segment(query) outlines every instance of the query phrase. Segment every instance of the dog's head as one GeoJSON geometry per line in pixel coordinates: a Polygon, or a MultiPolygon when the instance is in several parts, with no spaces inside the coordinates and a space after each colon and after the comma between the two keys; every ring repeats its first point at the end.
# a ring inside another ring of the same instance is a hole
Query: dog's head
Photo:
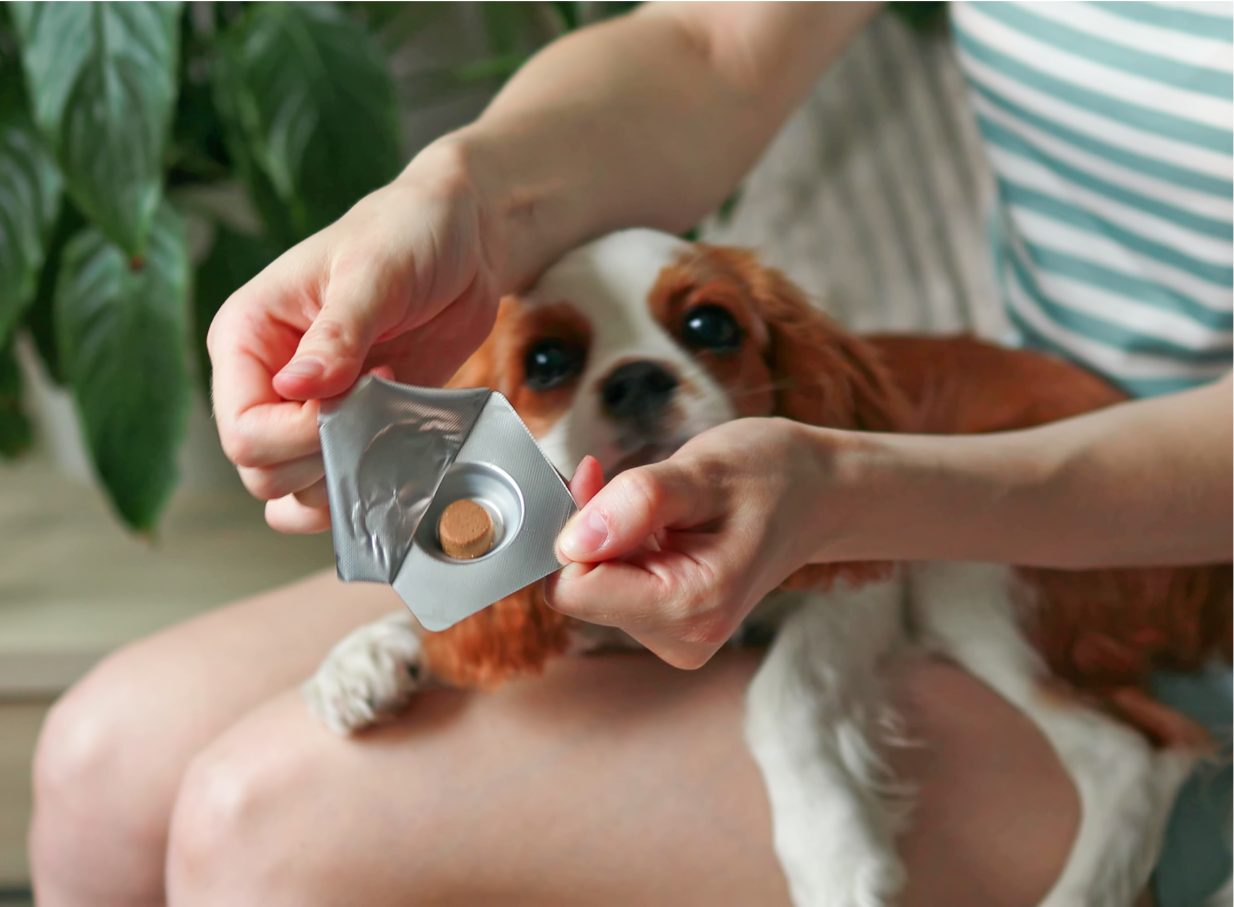
{"type": "MultiPolygon", "coordinates": [[[[698,433],[737,417],[777,415],[817,425],[887,431],[899,424],[901,400],[873,351],[809,305],[797,287],[748,252],[691,243],[651,230],[630,230],[599,239],[564,256],[526,293],[503,300],[492,334],[450,383],[457,387],[485,386],[502,392],[512,403],[556,467],[568,477],[586,454],[597,456],[608,477],[630,467],[665,458],[698,433]]],[[[532,586],[423,641],[425,658],[436,676],[456,685],[490,687],[510,677],[538,670],[550,656],[566,649],[569,621],[544,604],[532,586]]],[[[816,585],[820,568],[809,568],[793,585],[816,585]]]]}
{"type": "Polygon", "coordinates": [[[662,459],[700,432],[737,417],[778,415],[814,424],[873,430],[891,429],[897,417],[890,383],[869,349],[809,305],[798,289],[776,271],[761,265],[752,253],[692,243],[648,229],[615,233],[573,251],[551,267],[527,293],[503,300],[492,335],[450,383],[454,386],[487,386],[506,394],[561,473],[570,475],[585,454],[596,455],[608,476],[628,467],[662,459]]]}

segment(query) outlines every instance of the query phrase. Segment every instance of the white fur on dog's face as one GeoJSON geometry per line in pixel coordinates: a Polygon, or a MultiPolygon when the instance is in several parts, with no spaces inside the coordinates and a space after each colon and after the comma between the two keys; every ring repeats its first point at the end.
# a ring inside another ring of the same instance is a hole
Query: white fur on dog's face
{"type": "Polygon", "coordinates": [[[531,291],[519,297],[527,308],[567,305],[588,323],[591,339],[571,403],[548,429],[537,431],[539,443],[559,471],[569,476],[587,453],[598,458],[607,475],[627,466],[663,459],[696,434],[734,418],[736,413],[724,389],[653,315],[648,300],[664,269],[691,252],[692,244],[652,230],[631,230],[607,236],[569,253],[545,273],[531,291]],[[620,366],[635,362],[650,362],[661,366],[679,381],[665,415],[651,431],[623,425],[606,413],[601,400],[605,380],[620,366]]]}

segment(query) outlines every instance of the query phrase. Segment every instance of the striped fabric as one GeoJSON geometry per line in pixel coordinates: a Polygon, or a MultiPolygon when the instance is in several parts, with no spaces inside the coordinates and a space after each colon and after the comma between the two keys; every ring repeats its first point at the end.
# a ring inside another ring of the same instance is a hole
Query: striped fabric
{"type": "Polygon", "coordinates": [[[956,47],[995,177],[999,200],[991,234],[997,275],[1006,310],[1026,344],[1051,350],[1100,372],[1137,396],[1171,392],[1210,381],[1230,370],[1234,271],[1234,23],[1229,3],[956,3],[951,11],[956,47]]]}
{"type": "Polygon", "coordinates": [[[701,230],[706,241],[756,248],[764,260],[780,268],[839,320],[858,331],[973,332],[991,339],[1005,339],[1010,328],[997,297],[987,235],[987,214],[996,198],[977,125],[969,109],[965,79],[957,66],[946,29],[915,33],[890,14],[877,17],[829,70],[743,183],[740,201],[729,218],[713,217],[701,230]]]}

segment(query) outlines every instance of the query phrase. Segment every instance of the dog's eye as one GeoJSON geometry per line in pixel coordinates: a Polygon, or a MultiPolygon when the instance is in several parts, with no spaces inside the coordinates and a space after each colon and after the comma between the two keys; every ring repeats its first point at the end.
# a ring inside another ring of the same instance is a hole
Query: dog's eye
{"type": "Polygon", "coordinates": [[[727,309],[717,305],[706,304],[694,307],[685,313],[681,330],[682,341],[689,348],[696,351],[705,350],[720,353],[734,352],[740,347],[742,336],[741,329],[732,315],[727,309]]]}
{"type": "Polygon", "coordinates": [[[524,364],[524,380],[526,385],[536,391],[546,391],[560,386],[576,378],[582,370],[583,356],[579,349],[563,340],[555,338],[540,341],[531,347],[526,354],[524,364]]]}

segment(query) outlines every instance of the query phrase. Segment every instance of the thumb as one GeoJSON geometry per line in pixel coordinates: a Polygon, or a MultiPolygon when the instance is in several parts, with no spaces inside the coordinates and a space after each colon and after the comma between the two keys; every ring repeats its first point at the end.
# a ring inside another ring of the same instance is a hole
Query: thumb
{"type": "Polygon", "coordinates": [[[718,496],[708,491],[694,474],[669,461],[623,472],[598,492],[564,528],[558,540],[558,557],[564,562],[594,562],[611,560],[633,552],[662,530],[698,525],[713,517],[718,496]]]}
{"type": "Polygon", "coordinates": [[[329,398],[346,392],[359,376],[364,362],[378,330],[377,322],[382,296],[373,280],[358,279],[341,286],[333,285],[328,289],[325,303],[301,339],[293,357],[273,378],[274,389],[286,399],[301,400],[329,398]]]}

